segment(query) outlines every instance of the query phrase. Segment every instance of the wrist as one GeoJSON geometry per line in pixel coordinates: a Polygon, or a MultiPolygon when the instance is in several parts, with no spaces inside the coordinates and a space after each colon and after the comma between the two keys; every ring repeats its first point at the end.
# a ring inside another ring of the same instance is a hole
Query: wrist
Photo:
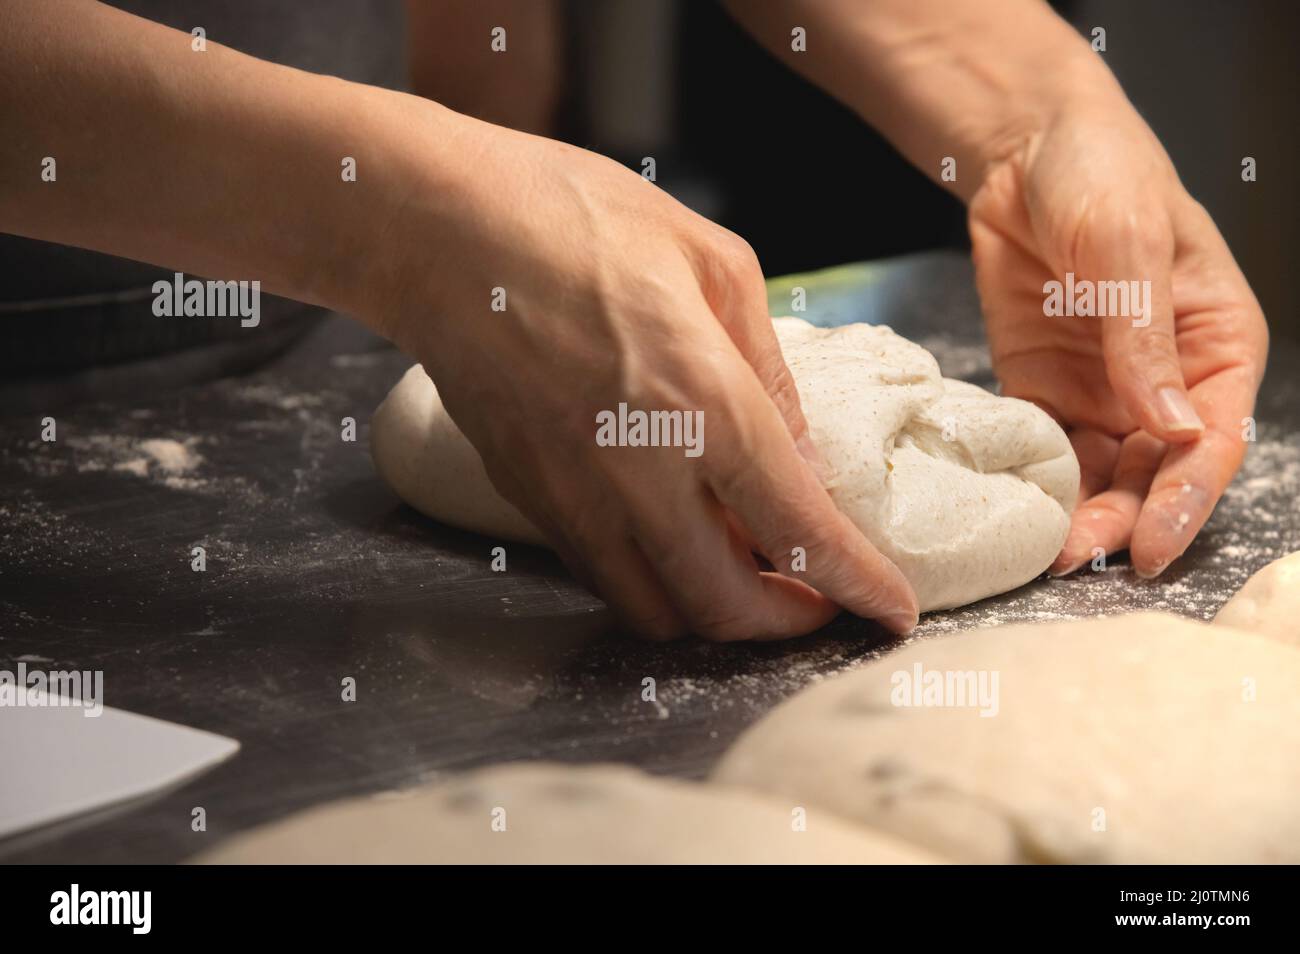
{"type": "Polygon", "coordinates": [[[837,77],[852,76],[853,95],[844,97],[869,122],[881,130],[919,168],[968,202],[992,168],[1025,148],[1060,116],[1095,102],[1128,106],[1122,90],[1099,56],[1075,30],[1043,4],[985,0],[973,4],[945,0],[941,7],[925,0],[885,1],[858,14],[839,36],[839,56],[830,73],[837,77]],[[943,175],[948,158],[956,161],[956,179],[943,175]]]}
{"type": "Polygon", "coordinates": [[[1093,113],[1115,115],[1119,112],[1129,112],[1132,108],[1112,74],[1086,45],[1080,44],[1073,49],[1062,49],[1050,67],[1032,60],[1008,67],[1002,82],[1006,91],[997,101],[986,103],[983,122],[972,124],[969,147],[973,168],[958,192],[967,200],[983,184],[991,170],[1012,158],[1027,159],[1035,143],[1054,125],[1064,117],[1093,113]]]}
{"type": "Polygon", "coordinates": [[[429,100],[378,88],[348,83],[338,102],[332,124],[349,132],[338,140],[337,156],[331,157],[333,183],[327,196],[303,196],[301,201],[316,206],[316,213],[305,218],[309,234],[302,237],[309,266],[298,279],[304,287],[302,297],[349,314],[380,333],[388,335],[394,284],[405,279],[411,236],[407,227],[412,205],[427,205],[430,193],[438,190],[437,167],[446,161],[449,148],[446,131],[457,115],[429,100]]]}
{"type": "Polygon", "coordinates": [[[333,230],[350,238],[324,258],[336,265],[324,279],[329,307],[346,312],[407,351],[413,351],[413,334],[438,321],[446,306],[439,291],[455,280],[458,241],[464,220],[476,199],[472,186],[485,148],[482,132],[493,128],[426,99],[362,86],[358,128],[368,148],[364,168],[359,157],[356,183],[362,202],[350,204],[333,230]],[[421,329],[409,327],[416,320],[421,329]]]}

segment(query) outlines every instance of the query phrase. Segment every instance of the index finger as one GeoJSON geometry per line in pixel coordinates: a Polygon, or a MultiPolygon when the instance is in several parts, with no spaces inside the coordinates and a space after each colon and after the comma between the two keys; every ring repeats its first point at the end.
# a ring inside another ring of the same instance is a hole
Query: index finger
{"type": "Polygon", "coordinates": [[[800,454],[776,407],[766,398],[757,404],[766,410],[739,418],[746,430],[729,451],[712,457],[708,476],[713,493],[743,524],[766,559],[784,576],[802,580],[829,599],[859,616],[876,619],[896,633],[908,633],[918,622],[918,604],[911,586],[898,568],[874,547],[832,501],[808,462],[800,454]],[[801,570],[795,566],[791,555],[802,548],[801,570]]]}
{"type": "Polygon", "coordinates": [[[1252,369],[1234,366],[1210,377],[1190,389],[1191,400],[1207,427],[1198,440],[1170,448],[1153,481],[1131,538],[1130,553],[1137,574],[1148,578],[1156,576],[1184,552],[1206,521],[1241,465],[1248,447],[1247,430],[1253,410],[1257,381],[1252,369]]]}

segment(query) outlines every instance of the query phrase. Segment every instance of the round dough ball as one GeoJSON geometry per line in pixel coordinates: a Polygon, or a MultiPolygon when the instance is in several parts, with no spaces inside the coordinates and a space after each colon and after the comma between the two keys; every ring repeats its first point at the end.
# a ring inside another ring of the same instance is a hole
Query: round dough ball
{"type": "Polygon", "coordinates": [[[407,503],[424,514],[449,524],[498,538],[545,546],[544,536],[520,512],[497,493],[475,448],[447,413],[438,391],[419,364],[410,368],[377,409],[372,421],[370,441],[372,458],[382,480],[407,503]]]}
{"type": "Polygon", "coordinates": [[[1291,646],[1300,647],[1300,551],[1276,560],[1254,574],[1243,586],[1221,609],[1215,618],[1213,623],[1251,631],[1291,646]]]}
{"type": "MultiPolygon", "coordinates": [[[[1067,437],[1048,415],[1030,403],[996,396],[972,385],[942,378],[936,361],[926,350],[882,326],[855,324],[822,330],[796,318],[778,318],[773,325],[801,397],[811,436],[832,471],[826,485],[832,500],[902,572],[915,589],[921,611],[955,607],[1021,586],[1045,570],[1064,544],[1079,483],[1079,468],[1067,437]]],[[[372,454],[381,477],[409,504],[435,519],[497,537],[543,544],[542,534],[496,493],[474,448],[449,418],[429,377],[417,366],[410,369],[377,410],[372,427],[372,454]]]]}
{"type": "Polygon", "coordinates": [[[942,378],[936,361],[926,350],[883,327],[859,324],[823,329],[794,318],[779,318],[773,323],[799,393],[812,438],[833,471],[826,487],[833,501],[879,550],[895,563],[914,588],[922,611],[955,607],[1016,588],[1046,570],[1065,542],[1079,485],[1079,467],[1067,436],[1045,412],[1029,402],[1000,397],[965,382],[942,378]]]}
{"type": "Polygon", "coordinates": [[[796,695],[744,734],[717,767],[714,779],[828,810],[958,861],[982,863],[1300,863],[1300,654],[1245,632],[1153,613],[1084,621],[1006,626],[920,641],[848,674],[831,679],[796,695]]]}
{"type": "Polygon", "coordinates": [[[447,782],[387,796],[347,800],[315,808],[240,835],[195,859],[198,863],[411,863],[928,863],[936,859],[884,836],[862,831],[825,813],[807,810],[805,831],[792,830],[793,806],[722,788],[653,777],[627,767],[521,763],[493,767],[458,776],[447,782]],[[505,819],[505,831],[493,831],[494,816],[505,819]]]}

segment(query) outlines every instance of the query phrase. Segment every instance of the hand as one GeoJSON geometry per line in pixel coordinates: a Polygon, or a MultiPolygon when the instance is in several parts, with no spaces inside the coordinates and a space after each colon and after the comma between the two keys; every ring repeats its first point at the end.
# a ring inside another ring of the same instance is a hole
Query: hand
{"type": "Polygon", "coordinates": [[[1082,469],[1081,495],[1068,539],[1051,570],[1067,574],[1093,557],[1094,547],[1109,553],[1128,548],[1138,575],[1153,578],[1186,550],[1238,469],[1245,455],[1244,420],[1251,416],[1267,353],[1268,333],[1259,305],[1208,213],[1186,193],[1159,142],[1126,101],[1110,98],[1066,109],[1001,162],[993,165],[971,202],[969,216],[976,276],[996,370],[1005,394],[1037,402],[1067,428],[1082,469]],[[1142,328],[1126,317],[1046,317],[1044,282],[1063,281],[1068,271],[1078,279],[1151,281],[1150,324],[1142,328]]]}
{"type": "MultiPolygon", "coordinates": [[[[600,156],[555,142],[460,117],[421,147],[456,160],[410,191],[386,234],[398,256],[385,309],[387,334],[421,361],[437,385],[450,414],[479,451],[496,488],[536,524],[576,575],[643,635],[667,639],[691,630],[712,639],[776,638],[808,632],[828,622],[842,606],[902,633],[916,624],[918,604],[906,580],[833,505],[813,470],[816,459],[794,386],[772,331],[760,267],[751,249],[737,237],[692,213],[643,178],[600,156]],[[625,402],[630,409],[703,411],[703,455],[687,458],[682,447],[605,447],[596,445],[596,415],[625,402]],[[793,547],[806,548],[807,572],[789,574],[793,547]],[[504,290],[505,310],[492,310],[494,288],[504,290]],[[753,550],[782,572],[760,572],[753,550]]],[[[419,122],[413,122],[411,140],[420,145],[419,122]]]]}

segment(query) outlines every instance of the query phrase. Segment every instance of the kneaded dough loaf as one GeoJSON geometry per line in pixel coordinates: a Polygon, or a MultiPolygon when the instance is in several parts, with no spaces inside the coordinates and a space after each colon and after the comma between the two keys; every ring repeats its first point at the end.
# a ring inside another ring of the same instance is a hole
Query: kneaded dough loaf
{"type": "Polygon", "coordinates": [[[827,680],[793,697],[744,734],[718,765],[713,779],[828,810],[957,861],[984,863],[1300,863],[1300,653],[1246,632],[1152,612],[1120,617],[990,628],[919,642],[851,673],[827,680]],[[916,666],[925,674],[998,673],[997,714],[983,718],[978,707],[901,706],[904,677],[915,684],[916,666]]]}
{"type": "Polygon", "coordinates": [[[903,573],[915,589],[922,611],[955,607],[1018,587],[1047,569],[1065,541],[1079,485],[1079,467],[1067,436],[1045,412],[1029,402],[996,396],[976,386],[942,377],[936,361],[926,350],[883,327],[857,324],[821,330],[799,319],[781,318],[774,322],[788,364],[796,382],[813,440],[833,470],[827,488],[834,502],[903,573]]]}
{"type": "Polygon", "coordinates": [[[1254,574],[1243,586],[1221,609],[1215,618],[1214,623],[1251,631],[1294,647],[1300,647],[1300,551],[1276,560],[1254,574]]]}
{"type": "Polygon", "coordinates": [[[333,864],[338,863],[840,863],[903,864],[936,862],[934,857],[813,810],[806,812],[806,831],[793,830],[793,806],[722,788],[656,778],[626,767],[520,763],[479,770],[436,785],[383,797],[346,800],[307,811],[239,836],[195,859],[199,863],[333,864]],[[504,819],[505,831],[492,830],[496,817],[504,819]]]}
{"type": "MultiPolygon", "coordinates": [[[[773,325],[800,394],[812,437],[832,470],[826,487],[835,503],[902,572],[915,589],[922,611],[955,607],[1021,586],[1046,569],[1064,544],[1079,483],[1079,468],[1067,437],[1049,416],[1029,402],[999,397],[970,384],[942,378],[936,361],[926,350],[883,327],[857,324],[822,330],[796,318],[778,318],[773,325]]],[[[372,454],[381,477],[409,504],[438,520],[500,538],[543,544],[542,535],[493,489],[476,451],[448,416],[429,377],[416,365],[405,374],[376,412],[372,429],[372,454]]]]}

